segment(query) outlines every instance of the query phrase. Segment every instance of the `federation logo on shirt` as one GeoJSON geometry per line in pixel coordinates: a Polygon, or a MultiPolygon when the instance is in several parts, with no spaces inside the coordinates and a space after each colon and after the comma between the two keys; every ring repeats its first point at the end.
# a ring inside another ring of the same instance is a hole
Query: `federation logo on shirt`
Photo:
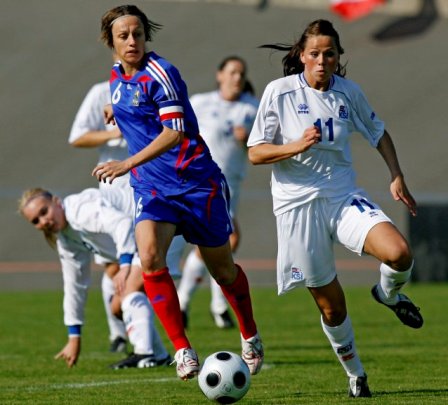
{"type": "Polygon", "coordinates": [[[303,103],[302,103],[298,105],[298,114],[309,114],[309,108],[307,104],[303,103]]]}
{"type": "Polygon", "coordinates": [[[347,107],[343,105],[342,104],[339,108],[339,118],[342,119],[348,119],[349,117],[349,115],[347,107]]]}
{"type": "Polygon", "coordinates": [[[139,89],[137,88],[134,94],[133,95],[132,102],[133,106],[139,106],[139,102],[140,94],[141,94],[139,89]]]}

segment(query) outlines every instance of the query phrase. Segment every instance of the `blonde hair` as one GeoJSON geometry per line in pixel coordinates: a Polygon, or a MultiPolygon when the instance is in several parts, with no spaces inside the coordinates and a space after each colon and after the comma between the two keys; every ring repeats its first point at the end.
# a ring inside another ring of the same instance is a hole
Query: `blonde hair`
{"type": "MultiPolygon", "coordinates": [[[[18,211],[23,217],[23,212],[25,208],[33,199],[37,198],[42,197],[48,200],[52,201],[54,197],[52,193],[42,188],[36,187],[38,188],[33,188],[23,191],[22,195],[18,201],[18,211]]],[[[56,234],[51,232],[47,230],[43,230],[44,235],[47,242],[52,248],[56,248],[56,238],[57,240],[56,234]]]]}

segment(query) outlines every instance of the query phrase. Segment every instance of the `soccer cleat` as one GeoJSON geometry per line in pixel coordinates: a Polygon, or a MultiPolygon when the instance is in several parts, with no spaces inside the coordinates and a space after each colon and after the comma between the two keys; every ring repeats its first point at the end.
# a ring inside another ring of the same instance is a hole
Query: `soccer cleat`
{"type": "Polygon", "coordinates": [[[370,397],[372,396],[367,382],[367,376],[365,373],[364,376],[356,377],[349,377],[349,383],[348,396],[352,398],[365,397],[370,397]]]}
{"type": "Polygon", "coordinates": [[[172,360],[170,355],[162,359],[156,360],[155,356],[146,354],[130,354],[128,357],[118,362],[111,365],[110,366],[113,370],[132,368],[152,368],[160,366],[165,366],[170,365],[172,360]]]}
{"type": "Polygon", "coordinates": [[[258,334],[246,340],[241,337],[242,347],[242,358],[247,365],[251,374],[254,375],[258,373],[261,369],[263,363],[264,357],[264,352],[262,342],[258,334]]]}
{"type": "Polygon", "coordinates": [[[195,351],[191,348],[185,348],[177,351],[175,355],[174,360],[172,363],[176,362],[176,369],[178,377],[183,380],[193,379],[199,372],[200,369],[198,357],[195,351]]]}
{"type": "Polygon", "coordinates": [[[218,314],[211,312],[211,314],[214,320],[216,326],[221,329],[230,329],[235,327],[234,321],[233,320],[228,310],[225,310],[222,314],[218,314]]]}
{"type": "Polygon", "coordinates": [[[371,290],[371,294],[376,301],[384,305],[394,311],[396,315],[400,320],[404,324],[410,327],[418,329],[422,327],[423,323],[423,319],[420,313],[420,308],[415,306],[412,302],[406,295],[399,293],[398,296],[398,303],[391,305],[385,303],[380,299],[378,291],[378,286],[374,285],[371,290]]]}
{"type": "Polygon", "coordinates": [[[127,340],[120,336],[118,336],[110,343],[110,347],[109,351],[115,353],[126,353],[127,349],[127,340]]]}

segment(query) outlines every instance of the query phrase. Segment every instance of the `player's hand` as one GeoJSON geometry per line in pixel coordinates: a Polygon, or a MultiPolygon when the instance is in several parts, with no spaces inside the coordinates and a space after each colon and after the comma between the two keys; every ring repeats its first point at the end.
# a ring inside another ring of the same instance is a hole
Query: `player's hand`
{"type": "Polygon", "coordinates": [[[127,164],[126,160],[124,161],[113,161],[101,163],[96,166],[92,172],[92,176],[96,177],[98,181],[111,184],[115,178],[122,176],[127,173],[128,173],[130,169],[127,164]]]}
{"type": "Polygon", "coordinates": [[[115,125],[116,124],[112,108],[111,104],[108,104],[104,106],[103,110],[103,114],[104,122],[106,125],[109,124],[115,125]]]}
{"type": "Polygon", "coordinates": [[[236,140],[240,142],[245,146],[249,135],[245,127],[243,126],[235,126],[233,129],[233,134],[236,140]]]}
{"type": "Polygon", "coordinates": [[[127,279],[130,271],[130,265],[124,265],[126,266],[121,266],[119,271],[117,272],[113,278],[114,287],[117,294],[121,295],[124,293],[126,282],[127,279]]]}
{"type": "Polygon", "coordinates": [[[119,128],[118,127],[114,127],[112,130],[108,131],[109,137],[109,139],[117,139],[122,138],[122,134],[119,128]]]}
{"type": "Polygon", "coordinates": [[[72,368],[77,362],[81,349],[81,336],[74,336],[70,337],[67,343],[64,347],[54,358],[56,359],[63,359],[66,363],[69,368],[72,368]]]}
{"type": "Polygon", "coordinates": [[[392,181],[390,185],[390,190],[394,200],[398,201],[402,201],[407,207],[412,216],[417,216],[417,206],[415,201],[413,197],[409,191],[405,183],[403,176],[400,175],[395,177],[392,181]]]}
{"type": "Polygon", "coordinates": [[[314,145],[320,142],[321,142],[321,136],[319,128],[315,126],[311,126],[313,127],[310,127],[305,130],[301,139],[297,141],[298,151],[297,153],[301,153],[306,151],[312,147],[314,145]]]}

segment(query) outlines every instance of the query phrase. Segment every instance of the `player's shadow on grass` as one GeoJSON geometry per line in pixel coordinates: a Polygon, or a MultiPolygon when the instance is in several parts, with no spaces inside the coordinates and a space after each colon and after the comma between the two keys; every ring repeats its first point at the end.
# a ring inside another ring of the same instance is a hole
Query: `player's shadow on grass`
{"type": "Polygon", "coordinates": [[[402,39],[407,37],[419,35],[428,30],[439,17],[435,0],[421,0],[421,6],[419,11],[415,16],[401,17],[389,23],[372,35],[374,40],[381,42],[392,40],[402,39]]]}

